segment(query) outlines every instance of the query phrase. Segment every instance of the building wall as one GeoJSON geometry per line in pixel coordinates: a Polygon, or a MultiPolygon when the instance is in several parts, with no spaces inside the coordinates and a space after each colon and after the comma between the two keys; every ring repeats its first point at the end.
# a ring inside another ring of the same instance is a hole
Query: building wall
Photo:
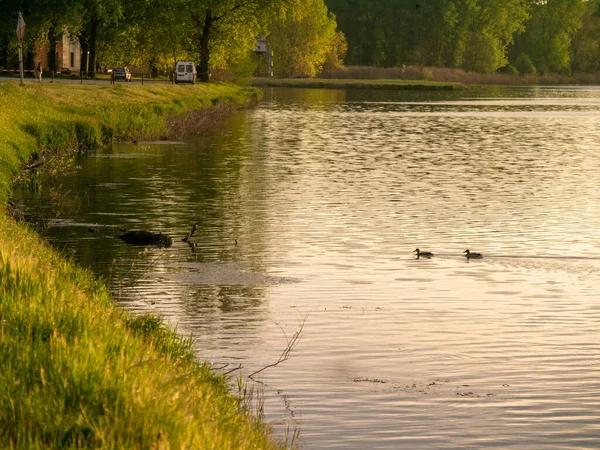
{"type": "MultiPolygon", "coordinates": [[[[67,28],[65,28],[61,38],[56,44],[54,50],[57,54],[57,70],[62,71],[69,70],[73,72],[79,72],[81,65],[81,47],[79,41],[70,37],[67,28]]],[[[35,58],[34,56],[35,68],[40,61],[44,70],[48,70],[49,66],[49,57],[48,57],[50,48],[48,44],[46,43],[42,45],[36,40],[35,47],[35,58]]]]}

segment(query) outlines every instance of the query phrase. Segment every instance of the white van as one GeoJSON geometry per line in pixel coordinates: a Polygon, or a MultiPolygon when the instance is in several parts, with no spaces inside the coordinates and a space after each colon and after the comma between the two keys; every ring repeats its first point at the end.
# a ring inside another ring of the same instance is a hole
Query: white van
{"type": "Polygon", "coordinates": [[[196,78],[196,70],[194,62],[182,61],[176,63],[175,74],[175,84],[188,83],[195,84],[196,78]]]}

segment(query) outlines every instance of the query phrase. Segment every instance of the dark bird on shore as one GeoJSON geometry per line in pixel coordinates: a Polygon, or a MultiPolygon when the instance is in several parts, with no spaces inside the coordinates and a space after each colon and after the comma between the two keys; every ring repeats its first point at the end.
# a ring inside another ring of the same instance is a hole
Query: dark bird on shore
{"type": "Polygon", "coordinates": [[[422,257],[426,258],[430,258],[434,256],[435,255],[431,252],[425,251],[420,251],[420,249],[418,247],[417,249],[412,252],[415,252],[417,257],[418,258],[422,257]]]}
{"type": "Polygon", "coordinates": [[[190,232],[186,237],[181,240],[184,242],[188,242],[192,237],[196,231],[198,226],[200,222],[195,222],[190,232]]]}
{"type": "Polygon", "coordinates": [[[131,231],[119,236],[120,239],[129,244],[141,246],[146,246],[169,247],[172,245],[172,238],[166,234],[149,232],[150,231],[131,231]]]}
{"type": "Polygon", "coordinates": [[[464,251],[466,259],[479,259],[483,258],[483,255],[480,253],[472,252],[471,253],[469,249],[468,249],[464,251]]]}

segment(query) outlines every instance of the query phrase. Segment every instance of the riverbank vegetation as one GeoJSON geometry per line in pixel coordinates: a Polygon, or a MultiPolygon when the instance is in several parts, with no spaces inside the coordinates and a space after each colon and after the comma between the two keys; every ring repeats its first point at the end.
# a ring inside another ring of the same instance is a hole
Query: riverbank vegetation
{"type": "Polygon", "coordinates": [[[168,127],[169,122],[176,126],[178,135],[185,133],[177,123],[166,119],[216,105],[244,105],[259,98],[260,91],[253,88],[242,88],[227,84],[204,84],[192,86],[156,85],[147,86],[119,84],[113,86],[69,84],[47,84],[29,83],[21,87],[15,82],[3,82],[0,86],[0,200],[5,202],[10,179],[21,170],[22,163],[31,159],[57,152],[90,150],[113,139],[159,138],[169,136],[173,130],[168,127]]]}
{"type": "Polygon", "coordinates": [[[403,65],[419,67],[440,67],[462,69],[468,72],[548,75],[554,73],[565,75],[584,72],[597,72],[600,68],[600,29],[599,2],[595,0],[464,0],[442,1],[374,0],[365,1],[345,0],[326,0],[326,4],[336,17],[339,28],[346,36],[348,47],[345,64],[355,66],[399,67],[403,65]]]}
{"type": "MultiPolygon", "coordinates": [[[[419,85],[431,82],[454,84],[454,89],[463,89],[475,85],[557,85],[578,84],[585,85],[600,84],[600,72],[564,74],[528,74],[524,75],[501,73],[484,73],[470,72],[460,69],[432,67],[416,67],[412,66],[388,68],[367,66],[347,66],[340,68],[321,72],[315,81],[330,80],[336,83],[340,82],[355,83],[378,83],[382,82],[391,83],[403,83],[419,85]]],[[[255,85],[261,85],[259,80],[255,85]]]]}
{"type": "MultiPolygon", "coordinates": [[[[172,71],[176,61],[187,60],[197,61],[198,78],[203,81],[225,77],[232,79],[249,78],[257,69],[257,56],[254,52],[257,36],[269,37],[271,48],[277,52],[275,63],[278,75],[297,74],[315,74],[325,65],[334,66],[340,63],[345,51],[343,34],[337,31],[335,17],[328,12],[323,0],[224,0],[199,2],[195,0],[57,0],[50,2],[39,0],[4,0],[0,12],[0,67],[17,67],[17,41],[14,31],[18,14],[21,10],[27,25],[24,44],[26,57],[25,69],[34,69],[36,63],[41,60],[44,69],[54,72],[71,67],[79,55],[71,62],[61,57],[63,36],[77,39],[81,47],[81,70],[91,77],[108,66],[126,65],[135,66],[156,75],[172,71]],[[46,61],[45,51],[39,51],[45,44],[55,49],[46,61]]],[[[267,74],[266,60],[263,54],[262,73],[267,74]]]]}
{"type": "Polygon", "coordinates": [[[280,87],[303,88],[338,89],[356,89],[379,90],[459,90],[466,89],[469,87],[460,83],[442,82],[423,80],[381,79],[361,79],[355,78],[351,79],[307,78],[292,78],[284,79],[262,78],[253,78],[250,83],[254,86],[261,87],[280,87]]]}
{"type": "Polygon", "coordinates": [[[22,11],[28,25],[25,38],[26,68],[34,69],[34,62],[41,59],[50,71],[60,71],[73,64],[61,59],[58,43],[64,35],[77,39],[81,46],[81,71],[92,77],[109,66],[131,65],[155,76],[168,75],[177,60],[197,61],[199,79],[238,80],[274,72],[275,77],[313,77],[323,71],[333,71],[343,66],[402,67],[459,69],[468,73],[505,74],[513,77],[497,77],[497,84],[507,80],[510,85],[518,74],[531,82],[539,77],[572,76],[574,82],[587,77],[573,75],[600,72],[600,0],[463,0],[416,2],[412,0],[230,0],[221,1],[165,0],[140,1],[110,0],[64,0],[49,2],[38,0],[6,0],[0,11],[0,67],[16,67],[17,44],[14,29],[18,11],[22,11]],[[254,53],[258,36],[267,38],[269,44],[262,56],[254,53]],[[56,48],[48,60],[39,50],[44,44],[56,48]],[[269,66],[271,50],[274,54],[269,66]]]}
{"type": "MultiPolygon", "coordinates": [[[[191,341],[165,328],[160,319],[150,316],[131,316],[115,306],[105,285],[88,272],[77,267],[40,239],[26,224],[16,222],[2,211],[0,221],[0,447],[5,448],[227,448],[231,449],[280,448],[270,438],[267,428],[248,416],[246,405],[230,393],[224,377],[214,375],[207,365],[198,363],[193,354],[191,341]]],[[[255,90],[223,85],[181,88],[170,86],[118,86],[28,85],[21,87],[11,81],[0,84],[0,206],[5,209],[12,179],[31,157],[43,158],[54,152],[82,151],[116,138],[157,137],[168,131],[164,121],[167,117],[219,102],[245,102],[258,95],[255,90]]]]}

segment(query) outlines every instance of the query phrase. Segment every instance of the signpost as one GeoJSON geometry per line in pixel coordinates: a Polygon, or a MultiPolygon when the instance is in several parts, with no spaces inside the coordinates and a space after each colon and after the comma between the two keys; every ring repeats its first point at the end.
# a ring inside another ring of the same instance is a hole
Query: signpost
{"type": "Polygon", "coordinates": [[[23,19],[21,12],[19,12],[18,16],[18,20],[16,32],[19,40],[18,48],[19,50],[19,57],[20,79],[20,84],[23,85],[24,83],[23,57],[23,50],[22,52],[24,34],[26,25],[23,19]]]}

